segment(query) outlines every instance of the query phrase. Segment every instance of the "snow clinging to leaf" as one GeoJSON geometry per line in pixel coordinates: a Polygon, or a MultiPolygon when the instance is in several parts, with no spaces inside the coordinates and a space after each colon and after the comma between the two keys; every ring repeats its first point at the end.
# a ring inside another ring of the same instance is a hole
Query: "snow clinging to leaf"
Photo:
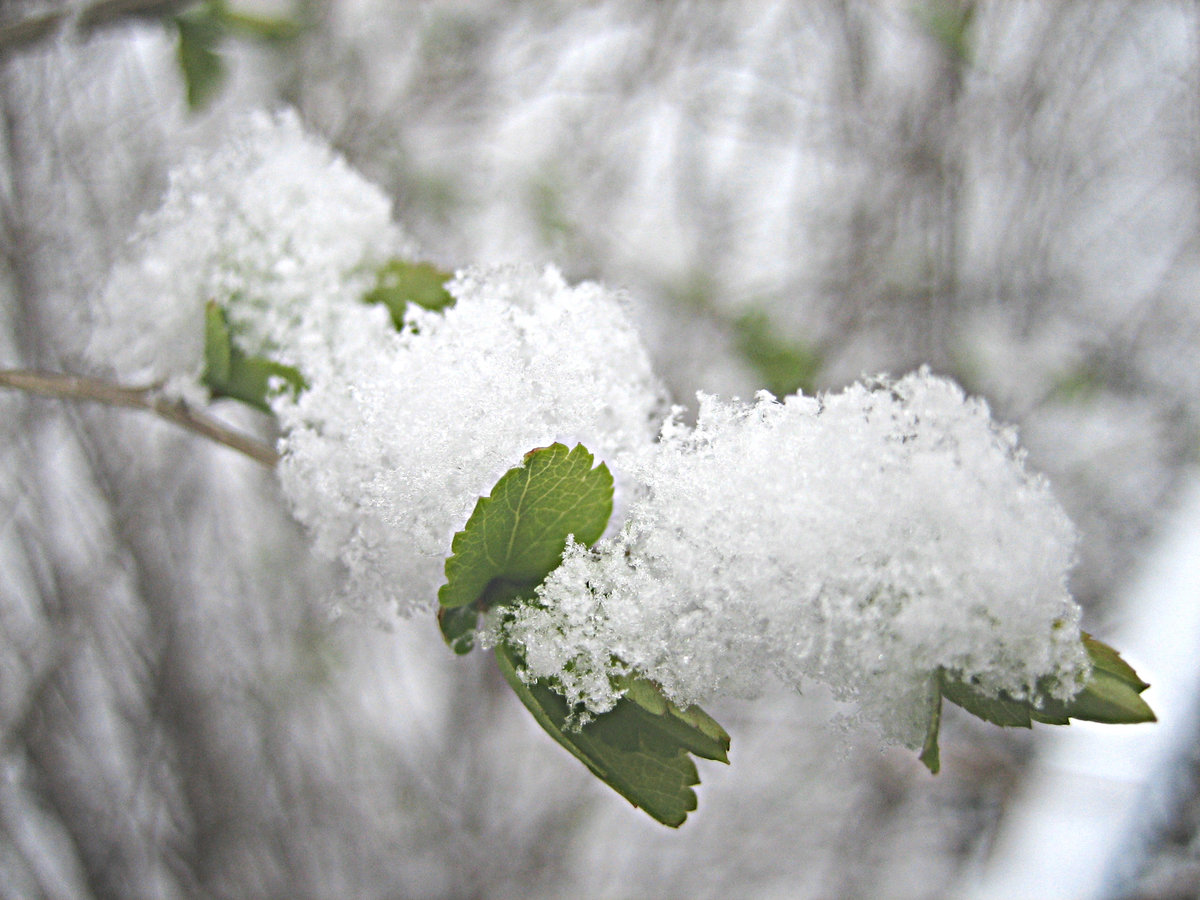
{"type": "Polygon", "coordinates": [[[770,674],[798,687],[811,680],[830,685],[836,697],[851,701],[892,740],[918,747],[927,721],[930,677],[940,666],[963,672],[984,689],[1026,696],[1042,691],[1068,697],[1080,687],[1087,665],[1078,630],[1079,610],[1065,586],[1075,541],[1074,529],[1042,479],[1027,472],[1013,432],[994,426],[984,402],[966,399],[953,383],[921,372],[897,381],[856,386],[817,398],[793,395],[780,402],[763,393],[753,405],[703,397],[695,429],[669,419],[659,443],[645,449],[632,474],[644,488],[619,536],[601,541],[591,551],[575,546],[538,591],[537,603],[514,609],[500,628],[524,653],[529,675],[556,679],[569,699],[599,713],[615,703],[614,678],[631,667],[659,682],[679,703],[701,702],[718,694],[755,695],[770,674]]]}
{"type": "Polygon", "coordinates": [[[589,550],[569,543],[563,564],[526,600],[491,616],[491,636],[521,650],[526,676],[545,678],[593,715],[612,708],[630,671],[648,676],[683,706],[724,694],[753,695],[772,674],[789,684],[824,683],[895,740],[916,746],[927,721],[932,676],[945,667],[992,694],[1072,696],[1087,676],[1076,607],[1065,586],[1075,546],[1075,531],[1042,479],[1027,472],[1013,432],[994,426],[986,406],[926,371],[818,397],[760,395],[754,404],[703,397],[694,429],[664,413],[663,393],[620,295],[594,284],[568,285],[556,270],[519,266],[465,268],[447,287],[454,304],[436,311],[411,303],[392,310],[363,301],[385,263],[412,252],[383,195],[320,141],[305,134],[293,113],[253,116],[212,155],[192,157],[173,173],[163,206],[142,220],[127,260],[116,267],[97,299],[92,355],[127,379],[164,381],[173,393],[203,399],[205,303],[218,303],[238,352],[296,368],[305,389],[267,392],[282,431],[280,480],[295,516],[311,530],[319,550],[342,561],[349,572],[345,601],[376,613],[434,608],[454,536],[498,479],[536,447],[577,442],[609,466],[620,489],[608,537],[589,550]]]}
{"type": "Polygon", "coordinates": [[[517,266],[463,271],[448,287],[456,303],[442,313],[410,308],[404,330],[376,329],[373,347],[367,341],[330,355],[328,367],[316,375],[306,369],[311,386],[295,400],[281,396],[275,403],[285,435],[280,475],[296,516],[313,530],[321,549],[346,561],[352,574],[351,601],[375,607],[393,602],[402,612],[433,607],[453,535],[466,522],[476,501],[529,450],[561,440],[578,441],[620,470],[623,460],[652,441],[663,409],[660,389],[619,296],[592,283],[569,287],[555,270],[517,266]]]}
{"type": "Polygon", "coordinates": [[[192,154],[171,172],[162,206],[141,218],[126,259],[115,267],[96,298],[89,356],[130,382],[165,381],[170,392],[203,400],[198,384],[204,361],[204,306],[210,299],[225,309],[241,350],[250,355],[265,355],[303,370],[311,353],[339,340],[346,315],[373,281],[375,267],[389,257],[410,251],[409,244],[391,218],[391,204],[381,190],[358,174],[322,140],[305,134],[295,113],[257,114],[241,122],[214,152],[192,154]]]}

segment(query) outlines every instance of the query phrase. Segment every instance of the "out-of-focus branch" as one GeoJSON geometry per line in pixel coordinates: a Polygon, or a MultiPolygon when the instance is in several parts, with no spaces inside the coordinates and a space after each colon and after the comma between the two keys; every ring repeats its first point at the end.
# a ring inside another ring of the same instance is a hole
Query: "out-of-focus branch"
{"type": "Polygon", "coordinates": [[[9,21],[0,21],[0,58],[18,50],[67,30],[71,30],[84,38],[99,29],[129,20],[162,18],[196,2],[196,0],[94,0],[90,3],[38,13],[9,21]]]}
{"type": "Polygon", "coordinates": [[[166,397],[155,387],[129,387],[94,378],[26,370],[0,370],[0,387],[8,387],[43,396],[97,402],[109,405],[150,411],[173,423],[240,452],[269,468],[278,464],[279,456],[272,446],[228,427],[214,419],[195,410],[182,401],[166,397]]]}

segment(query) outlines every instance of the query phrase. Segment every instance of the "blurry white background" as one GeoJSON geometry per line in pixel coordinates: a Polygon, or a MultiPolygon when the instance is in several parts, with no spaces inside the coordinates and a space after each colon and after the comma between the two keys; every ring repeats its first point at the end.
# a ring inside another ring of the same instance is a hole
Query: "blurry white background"
{"type": "MultiPolygon", "coordinates": [[[[288,105],[394,198],[396,215],[436,263],[555,262],[571,280],[591,278],[628,290],[659,368],[680,404],[702,389],[728,394],[837,388],[865,373],[902,373],[925,362],[989,400],[997,417],[1018,424],[1033,467],[1046,473],[1083,534],[1074,585],[1089,631],[1118,645],[1150,680],[1183,627],[1134,584],[1171,532],[1172,512],[1194,476],[1200,404],[1200,5],[1184,2],[796,2],[399,3],[392,0],[230,0],[230,7],[292,18],[305,27],[287,42],[223,41],[227,78],[203,111],[188,111],[170,15],[181,3],[3,0],[0,12],[0,366],[79,371],[94,293],[140,213],[157,205],[169,166],[189,148],[210,146],[246,111],[288,105]]],[[[241,457],[133,413],[41,400],[0,393],[0,897],[948,897],[997,884],[1026,858],[1006,855],[1023,786],[1040,782],[1052,729],[1016,734],[948,713],[941,775],[930,777],[912,755],[833,728],[820,692],[710,709],[733,735],[732,767],[703,766],[699,811],[676,833],[634,811],[543,735],[482,654],[454,659],[429,620],[402,621],[392,633],[325,614],[339,573],[311,556],[268,474],[241,457]]],[[[1189,897],[1200,894],[1195,697],[1182,695],[1160,710],[1176,748],[1149,773],[1100,871],[1023,896],[1189,897]]],[[[269,423],[238,407],[217,406],[231,422],[269,437],[269,423]]],[[[1122,736],[1116,727],[1071,734],[1081,753],[1122,736]]],[[[1072,825],[1040,842],[1064,854],[1072,825]]]]}

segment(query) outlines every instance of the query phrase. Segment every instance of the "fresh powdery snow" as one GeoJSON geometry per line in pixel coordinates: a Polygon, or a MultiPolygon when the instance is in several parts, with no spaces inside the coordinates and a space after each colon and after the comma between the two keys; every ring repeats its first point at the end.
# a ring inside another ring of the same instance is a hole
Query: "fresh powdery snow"
{"type": "Polygon", "coordinates": [[[597,713],[613,706],[615,677],[630,667],[655,679],[680,704],[702,701],[720,693],[753,695],[771,674],[799,688],[808,679],[828,684],[839,699],[851,700],[893,740],[918,747],[928,722],[930,676],[940,665],[975,677],[983,689],[1027,696],[1048,686],[1063,697],[1077,692],[1087,665],[1079,640],[1078,610],[1066,587],[1076,533],[1044,481],[1026,471],[1013,432],[993,425],[984,402],[966,399],[953,383],[921,371],[898,381],[852,386],[841,393],[776,400],[764,392],[753,405],[703,397],[694,430],[669,419],[659,442],[645,449],[631,475],[643,488],[621,533],[588,550],[575,546],[538,591],[539,605],[515,610],[499,628],[524,649],[530,675],[556,678],[567,697],[597,713]]]}
{"type": "Polygon", "coordinates": [[[142,217],[131,240],[127,259],[114,268],[94,304],[94,327],[88,355],[132,382],[165,382],[169,392],[195,400],[204,396],[197,383],[204,364],[203,305],[214,299],[225,309],[241,349],[249,355],[268,355],[285,364],[307,368],[306,352],[340,342],[346,306],[362,307],[359,298],[374,282],[375,269],[387,258],[411,252],[411,245],[391,219],[391,203],[381,190],[356,172],[323,141],[305,134],[294,112],[254,114],[240,123],[214,153],[193,153],[170,173],[167,192],[159,208],[142,217]]]}
{"type": "Polygon", "coordinates": [[[1067,579],[1075,544],[1075,531],[1043,480],[1027,471],[1013,433],[992,423],[986,405],[927,372],[851,386],[841,393],[739,402],[702,397],[695,427],[666,412],[661,389],[620,295],[594,284],[568,285],[556,270],[518,266],[465,269],[448,285],[456,304],[441,313],[410,307],[403,328],[393,329],[385,309],[359,302],[384,259],[411,253],[383,195],[287,114],[254,117],[212,156],[190,158],[173,174],[163,206],[143,219],[130,250],[98,297],[93,354],[124,377],[161,379],[179,396],[202,397],[204,303],[222,303],[240,350],[296,366],[308,384],[298,396],[282,392],[271,401],[282,430],[280,476],[289,503],[323,552],[344,562],[349,573],[344,602],[378,612],[432,611],[452,540],[477,502],[529,450],[555,442],[582,443],[615,473],[618,500],[608,536],[589,549],[574,545],[529,604],[492,615],[489,635],[520,647],[530,676],[552,678],[569,700],[596,714],[615,704],[621,675],[634,670],[655,679],[681,705],[723,694],[753,695],[771,675],[799,688],[814,680],[852,702],[892,740],[917,746],[927,721],[931,677],[940,666],[961,672],[987,691],[1070,696],[1088,669],[1067,579]]]}
{"type": "Polygon", "coordinates": [[[557,442],[582,443],[619,473],[626,457],[652,441],[665,406],[645,352],[618,296],[592,283],[569,287],[555,270],[519,266],[463,271],[448,287],[457,302],[443,313],[409,309],[407,326],[399,334],[382,329],[373,353],[354,347],[333,356],[332,368],[306,390],[295,401],[283,396],[275,403],[285,435],[280,475],[297,517],[312,529],[321,548],[348,563],[353,583],[346,600],[375,608],[392,603],[402,612],[433,608],[454,533],[465,524],[477,500],[530,450],[557,442]]]}

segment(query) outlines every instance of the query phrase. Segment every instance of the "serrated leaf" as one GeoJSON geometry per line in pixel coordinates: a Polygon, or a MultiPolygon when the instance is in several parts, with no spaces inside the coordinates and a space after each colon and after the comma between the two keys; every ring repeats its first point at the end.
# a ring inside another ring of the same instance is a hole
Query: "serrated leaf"
{"type": "Polygon", "coordinates": [[[697,804],[693,787],[700,781],[689,752],[726,762],[729,738],[717,723],[696,707],[681,712],[645,680],[637,690],[642,702],[624,696],[613,709],[576,729],[570,726],[570,711],[564,698],[540,680],[526,684],[519,675],[520,659],[512,648],[502,643],[496,650],[497,661],[506,680],[543,729],[610,787],[661,823],[678,828],[697,804]],[[649,702],[647,688],[657,693],[657,700],[649,702]],[[689,733],[687,721],[697,722],[689,733]]]}
{"type": "Polygon", "coordinates": [[[1136,724],[1156,721],[1156,717],[1149,705],[1125,682],[1104,671],[1096,671],[1084,689],[1068,701],[1048,701],[1044,710],[1053,715],[1108,724],[1136,724]]]}
{"type": "Polygon", "coordinates": [[[589,546],[602,534],[612,511],[612,477],[604,463],[592,469],[593,457],[581,444],[568,451],[564,444],[556,444],[527,453],[521,465],[510,470],[499,480],[488,497],[480,498],[464,528],[452,539],[452,555],[445,564],[447,582],[439,591],[439,626],[448,645],[460,655],[471,651],[480,611],[511,603],[531,592],[561,561],[567,538],[572,534],[577,542],[589,546]]]}
{"type": "MultiPolygon", "coordinates": [[[[1084,633],[1082,639],[1092,665],[1091,676],[1080,692],[1068,700],[1045,697],[1038,699],[1016,699],[1002,692],[997,696],[990,695],[957,674],[940,669],[937,678],[941,696],[981,719],[1001,726],[1029,728],[1033,722],[1055,725],[1066,725],[1073,719],[1110,724],[1134,724],[1156,721],[1156,716],[1140,695],[1148,686],[1113,648],[1084,633]]],[[[937,733],[940,723],[940,706],[931,716],[921,760],[928,765],[927,756],[934,761],[930,771],[937,772],[937,733]]]]}
{"type": "Polygon", "coordinates": [[[1115,649],[1085,633],[1083,642],[1093,667],[1091,678],[1080,692],[1068,700],[1048,699],[1037,712],[1042,715],[1091,721],[1107,724],[1136,724],[1156,721],[1156,716],[1140,694],[1150,686],[1121,657],[1115,649]]]}
{"type": "Polygon", "coordinates": [[[375,287],[364,295],[363,301],[370,304],[381,303],[387,307],[394,325],[398,329],[403,328],[405,312],[409,302],[428,310],[439,311],[453,305],[454,297],[445,289],[445,284],[452,276],[429,263],[415,263],[400,259],[393,259],[378,268],[375,287]]]}
{"type": "Polygon", "coordinates": [[[571,449],[558,443],[529,452],[521,465],[510,470],[497,483],[488,497],[480,499],[465,526],[452,540],[452,555],[445,563],[447,582],[439,591],[440,606],[452,608],[475,604],[485,608],[534,588],[560,564],[568,535],[588,546],[602,535],[612,511],[612,475],[603,463],[593,469],[594,457],[581,444],[571,449]]]}
{"type": "Polygon", "coordinates": [[[631,681],[625,695],[634,705],[648,726],[658,730],[696,756],[727,763],[730,738],[727,732],[713,719],[697,706],[681,709],[667,699],[658,686],[643,678],[636,678],[631,681]]]}
{"type": "Polygon", "coordinates": [[[1094,668],[1108,673],[1123,681],[1139,694],[1148,688],[1149,684],[1142,680],[1128,663],[1123,660],[1114,648],[1096,639],[1087,633],[1082,633],[1082,637],[1085,648],[1088,653],[1094,668]]]}
{"type": "Polygon", "coordinates": [[[215,301],[208,301],[205,311],[205,369],[200,380],[210,391],[213,397],[222,397],[238,400],[263,411],[270,411],[268,401],[272,379],[280,378],[294,391],[300,391],[306,386],[303,378],[295,368],[261,357],[248,357],[234,343],[225,313],[215,301]]]}
{"type": "Polygon", "coordinates": [[[1004,727],[1032,727],[1030,704],[1024,701],[1015,700],[1003,694],[999,696],[991,696],[982,692],[975,686],[951,673],[942,671],[940,675],[941,689],[944,697],[982,720],[1004,727]]]}

